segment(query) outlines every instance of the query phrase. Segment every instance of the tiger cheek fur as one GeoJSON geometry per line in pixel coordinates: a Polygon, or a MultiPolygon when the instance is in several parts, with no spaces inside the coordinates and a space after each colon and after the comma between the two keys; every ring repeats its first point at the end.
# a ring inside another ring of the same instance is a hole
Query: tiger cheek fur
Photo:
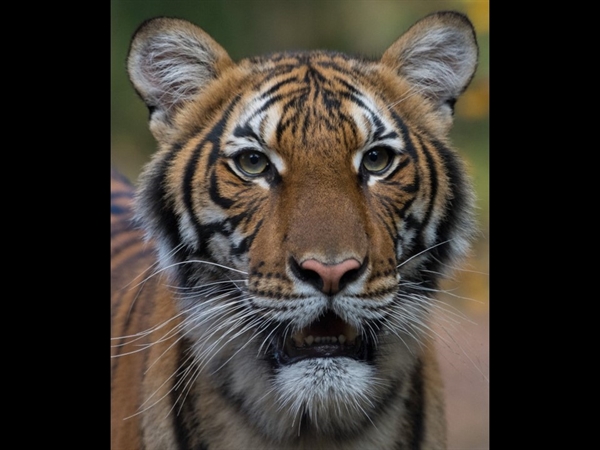
{"type": "MultiPolygon", "coordinates": [[[[146,22],[134,35],[127,64],[131,81],[151,112],[150,127],[160,146],[141,176],[136,199],[136,214],[158,259],[149,252],[138,253],[135,267],[161,267],[128,303],[115,287],[115,322],[121,341],[151,339],[149,352],[133,370],[130,364],[113,365],[113,392],[127,392],[126,380],[142,385],[125,398],[113,395],[113,448],[133,448],[134,424],[141,423],[139,448],[384,449],[445,447],[445,428],[441,386],[427,321],[438,279],[445,269],[466,252],[473,227],[473,197],[463,164],[447,142],[454,101],[466,88],[476,68],[477,48],[471,23],[461,14],[449,12],[430,15],[413,26],[376,61],[325,51],[281,53],[234,62],[210,36],[184,20],[160,18],[146,22]],[[122,433],[118,417],[137,416],[122,433]]],[[[122,286],[134,273],[120,265],[114,276],[122,286]]],[[[127,210],[119,205],[117,222],[129,220],[127,210]]]]}

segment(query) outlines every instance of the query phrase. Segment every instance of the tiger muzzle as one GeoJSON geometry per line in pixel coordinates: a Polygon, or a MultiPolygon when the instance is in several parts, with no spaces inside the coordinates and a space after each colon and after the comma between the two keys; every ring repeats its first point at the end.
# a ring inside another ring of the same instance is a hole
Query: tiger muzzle
{"type": "Polygon", "coordinates": [[[294,258],[291,258],[289,263],[293,273],[302,281],[310,284],[325,294],[330,295],[335,295],[348,284],[360,277],[367,266],[366,261],[361,262],[354,258],[347,259],[338,263],[330,264],[324,263],[314,258],[306,260],[300,263],[296,262],[294,258]]]}

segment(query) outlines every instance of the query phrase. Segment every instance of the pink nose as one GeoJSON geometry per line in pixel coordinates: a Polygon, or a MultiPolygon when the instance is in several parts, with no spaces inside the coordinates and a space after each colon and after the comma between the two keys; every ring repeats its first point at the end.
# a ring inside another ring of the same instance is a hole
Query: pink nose
{"type": "Polygon", "coordinates": [[[314,259],[310,259],[303,262],[300,266],[303,271],[314,272],[318,277],[319,282],[318,285],[322,292],[329,294],[336,294],[342,288],[341,283],[343,277],[350,274],[350,272],[356,271],[361,267],[361,263],[355,259],[348,259],[337,264],[332,264],[330,265],[324,264],[314,259]]]}

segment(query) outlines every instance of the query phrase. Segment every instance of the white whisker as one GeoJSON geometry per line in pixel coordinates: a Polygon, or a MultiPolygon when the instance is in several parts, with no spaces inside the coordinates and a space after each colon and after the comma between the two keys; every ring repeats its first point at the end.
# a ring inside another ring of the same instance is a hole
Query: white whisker
{"type": "Polygon", "coordinates": [[[401,267],[410,261],[419,256],[427,252],[428,252],[437,247],[448,243],[452,241],[452,239],[448,239],[448,240],[440,242],[425,249],[417,253],[406,260],[404,261],[400,264],[396,266],[397,269],[401,267]]]}

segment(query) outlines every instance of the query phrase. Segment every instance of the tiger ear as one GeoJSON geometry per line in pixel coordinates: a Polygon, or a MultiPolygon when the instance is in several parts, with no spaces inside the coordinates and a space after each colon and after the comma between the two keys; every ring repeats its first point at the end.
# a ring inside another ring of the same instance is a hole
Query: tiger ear
{"type": "Polygon", "coordinates": [[[413,25],[409,30],[390,46],[383,56],[381,61],[392,68],[402,77],[408,80],[416,90],[432,100],[439,109],[448,114],[452,115],[454,102],[466,88],[474,75],[478,58],[478,48],[473,26],[465,15],[455,12],[439,12],[427,16],[413,25]]]}
{"type": "Polygon", "coordinates": [[[150,110],[150,127],[155,137],[159,138],[164,128],[168,126],[173,113],[185,102],[191,99],[197,94],[212,80],[216,78],[232,62],[226,51],[205,32],[193,24],[184,20],[168,18],[155,18],[144,22],[135,33],[132,39],[127,60],[127,65],[129,76],[136,90],[150,110]]]}

